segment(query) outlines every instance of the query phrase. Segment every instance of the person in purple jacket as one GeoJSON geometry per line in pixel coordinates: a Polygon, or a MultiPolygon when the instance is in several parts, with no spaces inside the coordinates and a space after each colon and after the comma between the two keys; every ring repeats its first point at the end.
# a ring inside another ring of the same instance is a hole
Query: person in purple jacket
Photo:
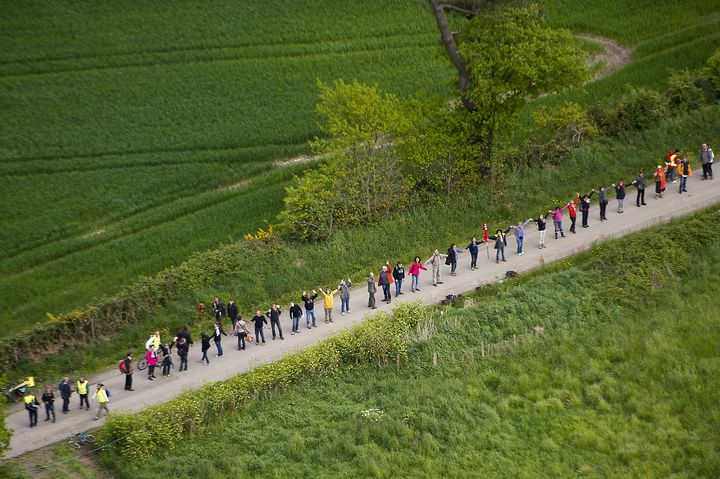
{"type": "Polygon", "coordinates": [[[554,224],[555,234],[555,239],[558,239],[558,231],[564,239],[565,236],[562,225],[563,211],[568,208],[570,202],[564,206],[556,205],[555,209],[548,211],[552,216],[554,224]]]}
{"type": "Polygon", "coordinates": [[[512,225],[508,228],[515,230],[517,243],[517,252],[519,256],[523,255],[524,228],[533,219],[531,218],[520,222],[516,225],[512,225]]]}

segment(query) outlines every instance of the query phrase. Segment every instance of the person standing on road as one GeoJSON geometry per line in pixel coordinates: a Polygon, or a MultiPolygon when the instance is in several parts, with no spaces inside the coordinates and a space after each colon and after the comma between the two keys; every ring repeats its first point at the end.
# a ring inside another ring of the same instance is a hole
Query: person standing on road
{"type": "Polygon", "coordinates": [[[714,156],[713,149],[709,148],[707,144],[702,144],[701,147],[700,153],[699,155],[703,170],[703,180],[709,179],[713,180],[712,164],[714,160],[714,156]]]}
{"type": "Polygon", "coordinates": [[[672,183],[676,183],[676,170],[678,163],[679,159],[678,155],[678,151],[679,150],[675,149],[668,152],[665,163],[667,170],[667,180],[672,183]]]}
{"type": "Polygon", "coordinates": [[[539,236],[539,248],[545,248],[545,239],[547,224],[546,218],[548,213],[544,215],[538,215],[538,217],[533,220],[537,225],[539,236]]]}
{"type": "Polygon", "coordinates": [[[374,273],[370,271],[367,281],[369,297],[368,306],[372,309],[377,309],[375,300],[375,296],[377,289],[375,283],[374,277],[374,273]]]}
{"type": "Polygon", "coordinates": [[[607,187],[601,185],[598,190],[599,203],[600,215],[600,221],[603,222],[607,220],[606,214],[606,210],[608,203],[607,196],[607,187]]]}
{"type": "Polygon", "coordinates": [[[230,318],[233,330],[234,330],[239,313],[239,311],[237,305],[234,300],[230,299],[228,303],[227,308],[227,313],[229,318],[230,318]]]}
{"type": "Polygon", "coordinates": [[[332,311],[334,307],[334,295],[338,293],[339,289],[333,290],[332,291],[327,287],[324,292],[321,287],[319,289],[323,296],[323,301],[325,316],[325,323],[333,323],[332,315],[332,311]]]}
{"type": "Polygon", "coordinates": [[[205,332],[201,332],[201,347],[202,357],[200,362],[205,361],[208,366],[209,364],[208,351],[210,348],[210,337],[205,332]]]}
{"type": "Polygon", "coordinates": [[[299,330],[299,322],[302,315],[302,308],[297,304],[291,301],[290,305],[289,312],[292,322],[292,328],[291,335],[301,332],[299,330]]]}
{"type": "MultiPolygon", "coordinates": [[[[249,334],[246,323],[241,316],[238,316],[233,333],[237,336],[238,342],[238,350],[246,350],[246,339],[249,334]]],[[[299,310],[300,310],[299,305],[295,305],[294,303],[290,303],[299,310]]]]}
{"type": "Polygon", "coordinates": [[[416,256],[413,261],[409,269],[409,273],[411,276],[411,292],[420,291],[419,286],[419,278],[420,270],[428,270],[423,264],[419,256],[416,256]]]}
{"type": "Polygon", "coordinates": [[[153,374],[158,361],[158,352],[151,349],[146,352],[146,360],[148,367],[148,380],[153,380],[157,377],[153,374]]]}
{"type": "Polygon", "coordinates": [[[54,405],[55,397],[53,391],[52,386],[49,384],[45,386],[43,394],[41,399],[45,407],[46,417],[45,421],[49,421],[52,415],[52,423],[56,422],[56,417],[54,405]]]}
{"type": "Polygon", "coordinates": [[[59,384],[58,389],[60,393],[63,403],[62,410],[63,414],[67,414],[70,410],[69,407],[70,399],[72,392],[71,386],[69,382],[69,378],[65,376],[59,384]]]}
{"type": "Polygon", "coordinates": [[[76,389],[80,398],[80,408],[81,410],[84,402],[88,411],[90,409],[89,405],[88,396],[88,388],[89,384],[88,380],[81,376],[76,382],[76,389]]]}
{"type": "Polygon", "coordinates": [[[567,206],[571,223],[570,229],[568,230],[574,234],[576,233],[576,221],[577,213],[576,208],[580,200],[580,193],[576,193],[576,198],[568,203],[567,206]]]}
{"type": "Polygon", "coordinates": [[[261,311],[256,311],[256,315],[251,319],[254,324],[255,334],[255,339],[256,345],[260,346],[265,344],[264,329],[264,325],[268,324],[267,320],[264,315],[262,315],[261,311]]]}
{"type": "Polygon", "coordinates": [[[433,281],[433,286],[437,286],[438,284],[442,284],[440,272],[443,258],[446,258],[447,256],[440,253],[438,249],[435,249],[433,253],[429,259],[425,263],[431,264],[433,281]]]}
{"type": "Polygon", "coordinates": [[[507,244],[506,237],[507,232],[511,229],[508,227],[505,231],[498,229],[495,234],[496,235],[489,236],[489,240],[495,241],[494,249],[496,249],[496,263],[499,263],[500,258],[502,255],[502,261],[506,263],[506,259],[504,253],[504,249],[507,244]]]}
{"type": "Polygon", "coordinates": [[[133,372],[132,367],[132,353],[128,352],[125,359],[123,360],[124,366],[124,370],[123,374],[125,375],[125,381],[124,390],[129,391],[133,391],[132,384],[133,377],[132,376],[133,372]]]}
{"type": "Polygon", "coordinates": [[[349,304],[350,297],[349,288],[353,287],[352,286],[352,281],[348,277],[347,282],[343,279],[339,284],[338,289],[340,293],[341,303],[341,314],[350,313],[350,302],[349,304]]]}
{"type": "Polygon", "coordinates": [[[517,246],[517,254],[522,257],[523,253],[524,231],[525,226],[526,226],[534,219],[530,218],[520,222],[516,225],[512,225],[508,228],[514,229],[516,234],[517,246]]]}
{"type": "Polygon", "coordinates": [[[636,204],[637,207],[641,207],[641,205],[647,205],[645,202],[645,190],[646,186],[645,183],[645,179],[646,175],[642,169],[641,169],[637,176],[632,183],[632,184],[636,186],[637,191],[636,204]]]}
{"type": "Polygon", "coordinates": [[[170,345],[166,343],[161,347],[162,355],[162,376],[167,378],[170,374],[171,366],[173,365],[172,352],[170,345]]]}
{"type": "Polygon", "coordinates": [[[396,297],[403,294],[401,290],[403,281],[405,277],[405,271],[402,262],[398,261],[393,269],[392,273],[395,284],[395,289],[396,297]]]}
{"type": "Polygon", "coordinates": [[[284,340],[280,322],[280,317],[282,312],[277,304],[272,304],[270,309],[267,311],[267,315],[270,319],[270,322],[272,334],[272,339],[275,340],[276,338],[276,328],[277,328],[280,339],[284,340]]]}
{"type": "Polygon", "coordinates": [[[619,180],[617,184],[612,185],[616,192],[616,197],[618,208],[618,213],[621,214],[624,212],[623,205],[626,194],[626,187],[623,180],[619,180]]]}
{"type": "Polygon", "coordinates": [[[176,342],[177,352],[180,359],[179,372],[186,371],[188,367],[189,343],[185,337],[179,337],[176,342]]]}
{"type": "Polygon", "coordinates": [[[24,400],[25,408],[29,414],[29,422],[30,428],[37,426],[39,404],[32,390],[28,390],[24,396],[24,400]]]}
{"type": "Polygon", "coordinates": [[[552,214],[554,226],[555,239],[558,239],[558,231],[564,239],[565,236],[562,225],[563,217],[563,211],[568,208],[569,204],[568,204],[564,206],[557,205],[554,210],[550,210],[548,213],[552,214]]]}
{"type": "Polygon", "coordinates": [[[101,382],[97,386],[97,391],[95,397],[98,402],[98,408],[96,416],[95,415],[94,420],[98,420],[103,410],[105,411],[106,415],[110,412],[108,407],[109,399],[109,395],[101,382]]]}
{"type": "Polygon", "coordinates": [[[658,165],[653,175],[655,184],[655,199],[661,198],[666,188],[666,182],[665,169],[663,169],[661,165],[658,165]]]}
{"type": "Polygon", "coordinates": [[[476,237],[473,237],[470,242],[466,248],[470,252],[471,258],[471,264],[470,269],[473,270],[477,269],[477,261],[479,250],[479,246],[476,237]]]}
{"type": "Polygon", "coordinates": [[[687,183],[688,177],[692,175],[692,169],[688,161],[686,156],[683,156],[678,166],[678,174],[680,177],[679,193],[687,192],[687,183]]]}
{"type": "Polygon", "coordinates": [[[222,319],[226,314],[226,309],[225,305],[221,299],[216,295],[212,304],[212,309],[216,322],[220,323],[222,319]]]}
{"type": "Polygon", "coordinates": [[[211,337],[216,345],[217,352],[216,357],[223,357],[223,351],[221,341],[223,336],[228,336],[222,328],[220,321],[215,321],[213,333],[211,337]]]}
{"type": "Polygon", "coordinates": [[[390,304],[391,300],[390,287],[390,283],[388,279],[388,267],[383,265],[379,276],[378,285],[382,287],[383,291],[384,297],[383,301],[390,304]]]}
{"type": "Polygon", "coordinates": [[[447,258],[451,267],[451,275],[456,277],[457,259],[457,254],[465,251],[457,247],[455,243],[450,245],[447,254],[447,258]]]}
{"type": "Polygon", "coordinates": [[[589,194],[583,195],[580,205],[582,217],[582,228],[589,228],[589,213],[591,198],[595,193],[595,191],[593,188],[589,194]]]}
{"type": "Polygon", "coordinates": [[[301,298],[304,304],[306,317],[307,328],[316,327],[316,320],[314,310],[314,300],[317,298],[318,294],[314,289],[311,295],[304,291],[301,298]]]}

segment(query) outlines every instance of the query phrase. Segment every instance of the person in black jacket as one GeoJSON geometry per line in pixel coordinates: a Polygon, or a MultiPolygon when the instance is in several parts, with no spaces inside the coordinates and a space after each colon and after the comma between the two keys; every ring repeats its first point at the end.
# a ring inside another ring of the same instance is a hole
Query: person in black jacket
{"type": "Polygon", "coordinates": [[[232,327],[234,330],[239,313],[239,311],[237,305],[234,300],[229,300],[227,307],[227,313],[232,323],[232,327]]]}
{"type": "Polygon", "coordinates": [[[502,261],[505,262],[506,261],[504,253],[504,249],[507,244],[506,236],[510,228],[508,227],[505,231],[498,229],[495,235],[489,236],[489,240],[495,241],[494,249],[496,249],[496,263],[499,263],[500,256],[502,255],[502,261]]]}
{"type": "Polygon", "coordinates": [[[180,359],[180,365],[178,370],[179,372],[186,371],[188,367],[189,344],[185,337],[178,337],[176,342],[177,352],[180,359]]]}
{"type": "Polygon", "coordinates": [[[306,313],[306,318],[307,328],[316,327],[316,323],[314,309],[314,300],[317,298],[318,294],[314,289],[310,295],[305,290],[301,297],[301,301],[303,301],[306,313]]]}
{"type": "Polygon", "coordinates": [[[590,193],[582,196],[580,206],[582,217],[582,228],[589,228],[589,211],[591,199],[595,192],[593,188],[590,193]]]}
{"type": "Polygon", "coordinates": [[[213,335],[210,337],[213,339],[217,349],[216,357],[220,357],[223,356],[223,351],[221,343],[221,336],[228,336],[224,331],[221,326],[220,321],[216,321],[214,327],[213,335]]]}
{"type": "Polygon", "coordinates": [[[133,377],[132,376],[133,372],[132,367],[132,363],[131,352],[128,352],[124,360],[124,364],[125,384],[124,389],[128,391],[133,391],[132,384],[133,377]]]}
{"type": "Polygon", "coordinates": [[[402,262],[398,261],[392,273],[393,277],[395,281],[396,297],[403,294],[401,290],[403,280],[405,277],[405,271],[402,262]]]}
{"type": "Polygon", "coordinates": [[[621,180],[616,184],[611,185],[616,191],[616,198],[618,205],[618,213],[621,214],[624,212],[623,205],[626,194],[626,187],[623,180],[621,180]]]}
{"type": "Polygon", "coordinates": [[[224,302],[220,298],[216,296],[213,301],[212,306],[213,313],[217,322],[221,322],[222,318],[226,315],[226,308],[224,302]]]}
{"type": "Polygon", "coordinates": [[[70,410],[69,407],[70,399],[72,392],[68,377],[64,377],[62,381],[59,383],[58,387],[63,403],[62,410],[63,414],[67,414],[70,410]]]}
{"type": "Polygon", "coordinates": [[[291,317],[292,321],[292,330],[291,335],[301,332],[299,330],[299,321],[302,316],[302,308],[297,304],[291,301],[290,306],[289,313],[291,317]]]}
{"type": "Polygon", "coordinates": [[[41,399],[45,407],[46,417],[45,421],[49,421],[52,415],[52,423],[56,422],[56,417],[54,405],[55,397],[52,388],[49,384],[45,386],[43,394],[41,399]]]}
{"type": "Polygon", "coordinates": [[[262,315],[261,311],[257,311],[255,316],[252,319],[255,329],[255,339],[256,345],[265,345],[264,330],[264,324],[267,325],[267,321],[264,315],[262,315]],[[260,342],[262,338],[262,343],[260,342]]]}
{"type": "Polygon", "coordinates": [[[549,213],[544,214],[540,214],[537,218],[532,220],[537,224],[539,235],[539,248],[545,248],[545,239],[547,224],[546,218],[549,213]]]}
{"type": "Polygon", "coordinates": [[[276,333],[275,329],[277,328],[280,339],[284,340],[280,323],[281,310],[279,308],[277,304],[272,304],[271,309],[267,311],[267,315],[270,319],[270,322],[272,334],[272,339],[275,340],[276,338],[276,333]]]}
{"type": "Polygon", "coordinates": [[[477,262],[479,250],[479,245],[477,241],[476,237],[473,237],[470,242],[466,249],[468,249],[471,255],[471,270],[477,269],[477,262]]]}
{"type": "Polygon", "coordinates": [[[632,184],[636,186],[637,191],[636,206],[641,208],[641,205],[647,205],[644,200],[645,194],[645,187],[646,189],[645,180],[645,174],[643,170],[640,170],[637,177],[633,180],[632,184]]]}
{"type": "Polygon", "coordinates": [[[165,343],[161,348],[162,356],[162,376],[167,378],[170,374],[171,367],[173,364],[172,356],[172,352],[171,348],[169,344],[165,343]]]}
{"type": "Polygon", "coordinates": [[[209,366],[209,359],[207,353],[210,348],[210,336],[208,336],[205,332],[201,332],[201,350],[203,355],[201,359],[201,362],[206,361],[209,366]]]}
{"type": "Polygon", "coordinates": [[[447,252],[446,263],[451,266],[451,275],[454,276],[456,275],[457,259],[457,253],[465,251],[457,247],[455,243],[450,245],[450,246],[447,252]]]}

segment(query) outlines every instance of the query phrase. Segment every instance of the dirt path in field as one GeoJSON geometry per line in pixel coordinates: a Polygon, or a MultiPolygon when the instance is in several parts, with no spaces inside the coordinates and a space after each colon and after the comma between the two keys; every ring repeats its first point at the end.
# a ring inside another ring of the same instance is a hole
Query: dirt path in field
{"type": "MultiPolygon", "coordinates": [[[[670,184],[664,199],[654,199],[651,188],[648,189],[648,205],[638,209],[634,203],[635,191],[629,191],[624,214],[617,214],[614,199],[608,207],[608,222],[598,222],[598,206],[594,204],[591,210],[591,228],[585,230],[579,226],[577,234],[568,234],[567,238],[555,240],[552,231],[548,232],[547,249],[537,248],[537,232],[529,227],[525,242],[525,253],[522,257],[515,254],[515,240],[511,238],[506,252],[508,263],[495,264],[493,249],[481,248],[478,271],[469,271],[469,253],[460,253],[457,276],[450,277],[447,265],[442,267],[443,283],[433,288],[430,271],[420,273],[420,292],[411,293],[407,283],[403,286],[404,294],[389,305],[380,302],[381,294],[377,294],[378,310],[389,310],[399,301],[420,300],[427,304],[436,304],[448,294],[471,291],[478,287],[503,279],[507,270],[526,271],[563,259],[590,248],[598,242],[618,237],[671,220],[720,202],[720,181],[700,181],[700,175],[690,178],[688,194],[678,195],[677,184],[670,184]]],[[[356,286],[351,295],[351,314],[341,315],[338,300],[334,309],[334,322],[328,325],[323,322],[322,304],[318,302],[316,310],[318,328],[308,329],[302,321],[300,334],[290,335],[290,323],[285,313],[281,319],[285,340],[272,340],[270,331],[266,330],[267,345],[262,347],[252,344],[244,351],[237,351],[235,342],[229,337],[224,340],[225,355],[220,358],[214,358],[215,350],[211,350],[210,365],[200,364],[199,340],[191,350],[189,371],[180,373],[174,370],[169,378],[163,378],[158,372],[156,381],[148,381],[146,372],[135,372],[134,377],[134,392],[123,391],[123,377],[114,369],[90,378],[91,384],[104,382],[113,393],[110,404],[111,411],[137,412],[153,404],[166,402],[186,391],[196,389],[205,384],[229,378],[314,344],[337,332],[363,321],[369,310],[367,306],[366,278],[355,278],[356,286]]],[[[73,395],[69,415],[59,413],[57,423],[44,422],[44,412],[40,411],[40,427],[29,429],[27,422],[27,412],[18,405],[8,415],[6,424],[14,430],[9,456],[13,457],[65,439],[75,433],[98,426],[103,421],[92,421],[97,403],[91,401],[91,411],[78,411],[78,396],[73,395]]],[[[438,248],[444,251],[448,245],[438,244],[438,248]]]]}
{"type": "Polygon", "coordinates": [[[631,61],[632,57],[632,50],[625,47],[616,41],[605,37],[587,34],[582,34],[577,37],[601,46],[604,50],[603,52],[590,56],[587,61],[590,68],[598,64],[605,64],[605,67],[594,75],[592,80],[596,80],[612,74],[623,67],[631,61]]]}

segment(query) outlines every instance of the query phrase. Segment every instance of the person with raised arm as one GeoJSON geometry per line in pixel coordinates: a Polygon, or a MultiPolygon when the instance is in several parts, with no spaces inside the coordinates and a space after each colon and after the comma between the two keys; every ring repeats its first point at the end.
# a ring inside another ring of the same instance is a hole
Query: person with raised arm
{"type": "Polygon", "coordinates": [[[411,292],[420,291],[419,286],[419,278],[420,270],[428,270],[423,264],[419,256],[416,256],[410,266],[409,271],[408,271],[411,277],[411,292]]]}
{"type": "Polygon", "coordinates": [[[524,229],[529,222],[534,220],[532,218],[526,219],[528,220],[518,222],[517,225],[511,225],[507,231],[510,229],[514,230],[516,234],[517,246],[517,254],[522,257],[523,253],[524,229]]]}
{"type": "Polygon", "coordinates": [[[496,263],[498,263],[502,254],[502,261],[506,263],[506,259],[504,253],[504,249],[507,244],[506,235],[510,231],[511,227],[509,227],[505,230],[497,229],[495,235],[489,236],[489,240],[495,241],[494,248],[496,251],[496,263]]]}
{"type": "Polygon", "coordinates": [[[538,234],[539,248],[545,248],[545,239],[547,226],[547,222],[546,218],[549,213],[548,213],[538,215],[538,217],[532,220],[537,224],[538,234]]]}

